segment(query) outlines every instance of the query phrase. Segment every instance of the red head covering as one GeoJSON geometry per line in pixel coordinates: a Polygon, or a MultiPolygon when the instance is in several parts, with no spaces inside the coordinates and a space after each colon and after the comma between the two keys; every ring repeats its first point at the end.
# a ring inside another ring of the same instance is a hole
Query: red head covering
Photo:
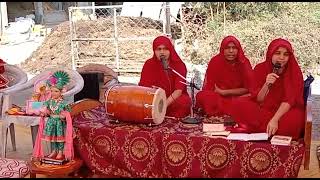
{"type": "Polygon", "coordinates": [[[163,45],[168,48],[169,52],[170,50],[169,62],[174,61],[182,61],[175,50],[170,39],[165,36],[158,36],[158,37],[154,39],[153,44],[153,50],[154,52],[153,59],[157,60],[155,59],[157,59],[155,53],[156,48],[161,45],[163,45]]]}
{"type": "Polygon", "coordinates": [[[168,37],[164,36],[159,36],[153,40],[153,50],[154,52],[153,57],[146,61],[143,67],[140,80],[139,85],[149,87],[156,86],[160,87],[166,91],[168,97],[174,90],[179,89],[183,90],[183,93],[186,93],[186,86],[179,81],[186,81],[169,70],[167,75],[163,68],[161,63],[159,59],[155,56],[155,51],[158,46],[163,45],[168,49],[170,53],[169,60],[169,66],[183,76],[186,77],[187,71],[186,67],[184,63],[179,56],[175,50],[172,43],[168,37]]]}
{"type": "Polygon", "coordinates": [[[243,50],[239,41],[236,37],[232,36],[226,36],[222,41],[220,47],[220,52],[210,60],[206,74],[203,87],[204,90],[210,90],[214,89],[214,84],[217,84],[218,87],[225,89],[230,89],[244,87],[251,89],[252,67],[249,60],[244,54],[243,50]],[[238,51],[236,61],[236,67],[227,62],[224,55],[224,51],[227,47],[230,42],[234,43],[238,51]],[[236,72],[233,77],[230,73],[236,68],[237,68],[236,72]]]}
{"type": "Polygon", "coordinates": [[[266,75],[272,72],[273,66],[272,61],[272,57],[275,52],[279,47],[283,47],[286,48],[289,53],[289,59],[287,63],[286,67],[284,71],[280,76],[284,76],[285,97],[282,99],[292,105],[295,104],[303,105],[303,76],[300,68],[295,57],[293,49],[291,45],[287,40],[280,38],[274,40],[269,44],[266,55],[266,61],[262,63],[264,63],[266,67],[265,77],[267,76],[266,75]]]}
{"type": "Polygon", "coordinates": [[[233,42],[237,48],[238,50],[237,56],[236,60],[242,63],[244,63],[249,62],[248,58],[245,57],[243,50],[239,41],[236,37],[232,36],[228,35],[230,36],[226,36],[222,41],[220,47],[220,51],[218,55],[218,56],[222,56],[220,58],[224,60],[225,60],[224,51],[227,47],[230,42],[233,42]]]}

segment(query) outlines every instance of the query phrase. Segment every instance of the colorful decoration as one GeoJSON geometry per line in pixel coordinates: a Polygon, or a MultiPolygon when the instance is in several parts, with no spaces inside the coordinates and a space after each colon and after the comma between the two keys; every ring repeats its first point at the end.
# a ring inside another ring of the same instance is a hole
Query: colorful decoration
{"type": "Polygon", "coordinates": [[[63,71],[56,71],[47,81],[47,85],[49,85],[49,87],[54,86],[61,90],[64,86],[70,82],[70,78],[67,72],[63,71]]]}

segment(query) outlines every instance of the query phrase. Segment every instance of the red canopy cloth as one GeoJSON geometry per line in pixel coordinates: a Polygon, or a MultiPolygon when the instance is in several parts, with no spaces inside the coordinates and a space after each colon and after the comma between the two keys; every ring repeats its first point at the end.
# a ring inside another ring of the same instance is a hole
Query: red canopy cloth
{"type": "Polygon", "coordinates": [[[222,138],[214,138],[203,135],[202,130],[202,125],[189,125],[167,119],[160,125],[151,127],[141,124],[134,124],[128,123],[112,124],[106,116],[104,107],[101,106],[91,110],[82,112],[74,118],[75,133],[77,137],[74,142],[75,151],[84,161],[88,168],[97,174],[101,174],[110,177],[223,177],[297,177],[302,160],[304,151],[304,146],[302,140],[293,143],[289,146],[285,146],[271,145],[269,141],[250,142],[229,140],[222,138]]]}

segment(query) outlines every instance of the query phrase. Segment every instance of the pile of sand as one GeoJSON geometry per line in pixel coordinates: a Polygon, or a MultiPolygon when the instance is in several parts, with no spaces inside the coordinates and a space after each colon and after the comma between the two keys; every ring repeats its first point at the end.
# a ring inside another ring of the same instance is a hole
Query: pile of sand
{"type": "MultiPolygon", "coordinates": [[[[48,68],[57,67],[72,68],[70,29],[69,21],[66,21],[55,27],[46,38],[41,46],[24,62],[20,65],[24,70],[30,73],[37,73],[48,68]]],[[[149,18],[139,17],[117,17],[117,29],[119,38],[138,37],[155,37],[162,34],[162,23],[149,18]]],[[[115,64],[115,45],[114,41],[111,40],[107,41],[78,41],[78,52],[79,60],[79,66],[89,63],[96,63],[111,64],[111,66],[115,64]]],[[[140,69],[146,59],[152,57],[152,40],[148,41],[142,40],[127,40],[119,42],[119,56],[121,68],[133,68],[134,65],[138,65],[140,69]]],[[[113,38],[114,34],[113,17],[106,18],[99,18],[95,20],[80,20],[75,22],[76,32],[77,38],[113,38]]],[[[173,37],[176,38],[181,35],[181,30],[179,26],[175,25],[171,27],[173,33],[173,37]]]]}

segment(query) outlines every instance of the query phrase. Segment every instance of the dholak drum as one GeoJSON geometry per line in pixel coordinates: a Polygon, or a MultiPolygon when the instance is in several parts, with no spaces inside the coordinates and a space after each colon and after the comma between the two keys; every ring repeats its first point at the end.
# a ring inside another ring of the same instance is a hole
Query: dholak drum
{"type": "Polygon", "coordinates": [[[116,84],[108,89],[105,93],[105,105],[106,113],[111,119],[121,121],[137,123],[154,124],[158,125],[162,123],[164,119],[166,112],[166,95],[164,90],[160,88],[151,88],[139,86],[127,85],[122,85],[116,84]]]}

